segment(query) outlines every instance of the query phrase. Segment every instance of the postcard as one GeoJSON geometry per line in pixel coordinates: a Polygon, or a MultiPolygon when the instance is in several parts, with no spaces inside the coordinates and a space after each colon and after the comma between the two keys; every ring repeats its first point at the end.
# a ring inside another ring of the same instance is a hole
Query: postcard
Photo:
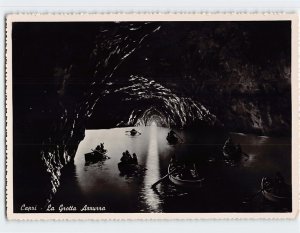
{"type": "Polygon", "coordinates": [[[294,14],[127,14],[7,14],[6,43],[6,110],[7,218],[14,220],[99,220],[162,219],[271,219],[294,218],[298,213],[299,118],[297,114],[299,95],[297,52],[298,48],[298,16],[294,14]]]}

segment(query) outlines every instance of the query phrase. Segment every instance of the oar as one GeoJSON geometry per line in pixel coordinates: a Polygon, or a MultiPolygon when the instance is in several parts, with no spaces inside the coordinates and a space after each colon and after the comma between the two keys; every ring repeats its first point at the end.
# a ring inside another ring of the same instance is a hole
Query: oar
{"type": "Polygon", "coordinates": [[[161,183],[161,182],[167,178],[170,174],[174,173],[177,169],[176,167],[175,169],[174,169],[160,179],[151,186],[151,188],[155,188],[157,184],[161,183]]]}

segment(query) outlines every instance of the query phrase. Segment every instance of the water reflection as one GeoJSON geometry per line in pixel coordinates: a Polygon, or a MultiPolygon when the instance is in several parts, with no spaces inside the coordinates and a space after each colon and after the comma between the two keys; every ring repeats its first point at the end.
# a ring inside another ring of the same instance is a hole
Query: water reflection
{"type": "Polygon", "coordinates": [[[270,207],[261,205],[261,196],[257,195],[247,206],[241,204],[245,197],[251,196],[260,189],[260,182],[262,177],[272,175],[279,170],[289,184],[291,179],[291,151],[290,138],[268,138],[242,134],[233,134],[232,137],[235,142],[241,144],[243,151],[249,155],[248,159],[242,160],[235,166],[229,166],[220,160],[213,148],[221,147],[225,140],[218,134],[209,135],[206,131],[200,136],[200,132],[182,131],[177,132],[183,139],[185,143],[171,146],[167,142],[166,137],[169,129],[153,125],[149,127],[135,127],[142,134],[138,136],[130,136],[125,133],[132,128],[120,128],[96,130],[87,130],[85,138],[79,145],[75,159],[75,171],[71,174],[76,182],[67,181],[70,185],[63,185],[61,190],[62,194],[57,196],[57,203],[65,202],[64,198],[70,196],[75,205],[89,204],[93,206],[106,206],[107,212],[216,212],[221,211],[226,212],[230,211],[239,212],[267,211],[270,207]],[[167,179],[158,185],[156,193],[150,186],[166,174],[170,158],[174,154],[178,157],[193,157],[199,160],[202,165],[201,171],[208,181],[208,185],[198,193],[190,193],[180,189],[172,184],[167,179]],[[118,167],[122,153],[127,150],[138,155],[138,164],[147,168],[145,174],[138,176],[121,176],[118,167]],[[108,152],[109,159],[95,164],[85,165],[84,154],[97,146],[102,141],[108,152]]]}
{"type": "MultiPolygon", "coordinates": [[[[147,170],[146,171],[144,182],[144,186],[142,190],[141,189],[141,194],[147,205],[149,210],[152,212],[161,212],[160,203],[161,205],[160,199],[157,195],[151,188],[151,185],[157,181],[160,177],[159,157],[158,153],[157,136],[157,127],[155,123],[156,122],[153,122],[150,128],[149,137],[149,143],[147,156],[146,163],[147,170]]],[[[157,190],[158,194],[160,192],[160,188],[158,185],[157,190]]]]}

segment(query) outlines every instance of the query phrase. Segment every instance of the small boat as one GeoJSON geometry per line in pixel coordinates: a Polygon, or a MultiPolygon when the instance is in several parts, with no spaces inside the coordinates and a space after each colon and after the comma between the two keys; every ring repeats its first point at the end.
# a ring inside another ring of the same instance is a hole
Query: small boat
{"type": "Polygon", "coordinates": [[[173,165],[170,163],[168,167],[168,173],[172,173],[169,176],[169,180],[174,184],[181,187],[188,188],[201,188],[203,184],[204,178],[188,179],[184,179],[180,178],[180,173],[176,172],[173,173],[172,171],[175,169],[173,165]]]}
{"type": "Polygon", "coordinates": [[[169,144],[177,144],[178,142],[178,138],[174,136],[169,136],[168,134],[167,138],[166,138],[169,144]]]}
{"type": "Polygon", "coordinates": [[[131,136],[141,135],[141,133],[134,129],[133,129],[129,131],[125,131],[125,133],[130,135],[131,136]]]}
{"type": "Polygon", "coordinates": [[[101,160],[107,159],[108,158],[107,154],[106,156],[107,150],[104,150],[103,152],[96,150],[92,150],[94,151],[85,154],[85,161],[88,162],[97,162],[101,160]]]}
{"type": "Polygon", "coordinates": [[[138,131],[137,131],[134,129],[133,128],[130,132],[131,137],[132,136],[135,136],[136,135],[138,131]]]}
{"type": "Polygon", "coordinates": [[[261,185],[262,195],[268,200],[272,202],[285,202],[289,200],[291,195],[289,188],[290,187],[286,184],[285,183],[286,191],[284,194],[275,194],[273,189],[272,184],[268,178],[267,177],[263,177],[265,178],[262,178],[261,185]]]}

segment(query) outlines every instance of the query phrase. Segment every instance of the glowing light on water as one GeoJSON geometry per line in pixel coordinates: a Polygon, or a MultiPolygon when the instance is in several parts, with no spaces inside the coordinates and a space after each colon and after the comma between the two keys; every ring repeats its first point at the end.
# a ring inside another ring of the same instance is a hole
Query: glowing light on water
{"type": "MultiPolygon", "coordinates": [[[[160,179],[159,164],[159,159],[157,141],[157,127],[155,122],[152,122],[150,128],[149,142],[147,159],[146,160],[146,166],[147,168],[145,176],[143,192],[143,196],[148,207],[152,212],[160,212],[160,202],[159,198],[154,192],[151,188],[151,185],[160,179]]],[[[158,185],[157,187],[158,191],[160,186],[158,185]]]]}
{"type": "Polygon", "coordinates": [[[156,122],[153,121],[151,124],[152,129],[154,129],[155,127],[155,136],[156,138],[156,125],[157,127],[156,122]]]}

